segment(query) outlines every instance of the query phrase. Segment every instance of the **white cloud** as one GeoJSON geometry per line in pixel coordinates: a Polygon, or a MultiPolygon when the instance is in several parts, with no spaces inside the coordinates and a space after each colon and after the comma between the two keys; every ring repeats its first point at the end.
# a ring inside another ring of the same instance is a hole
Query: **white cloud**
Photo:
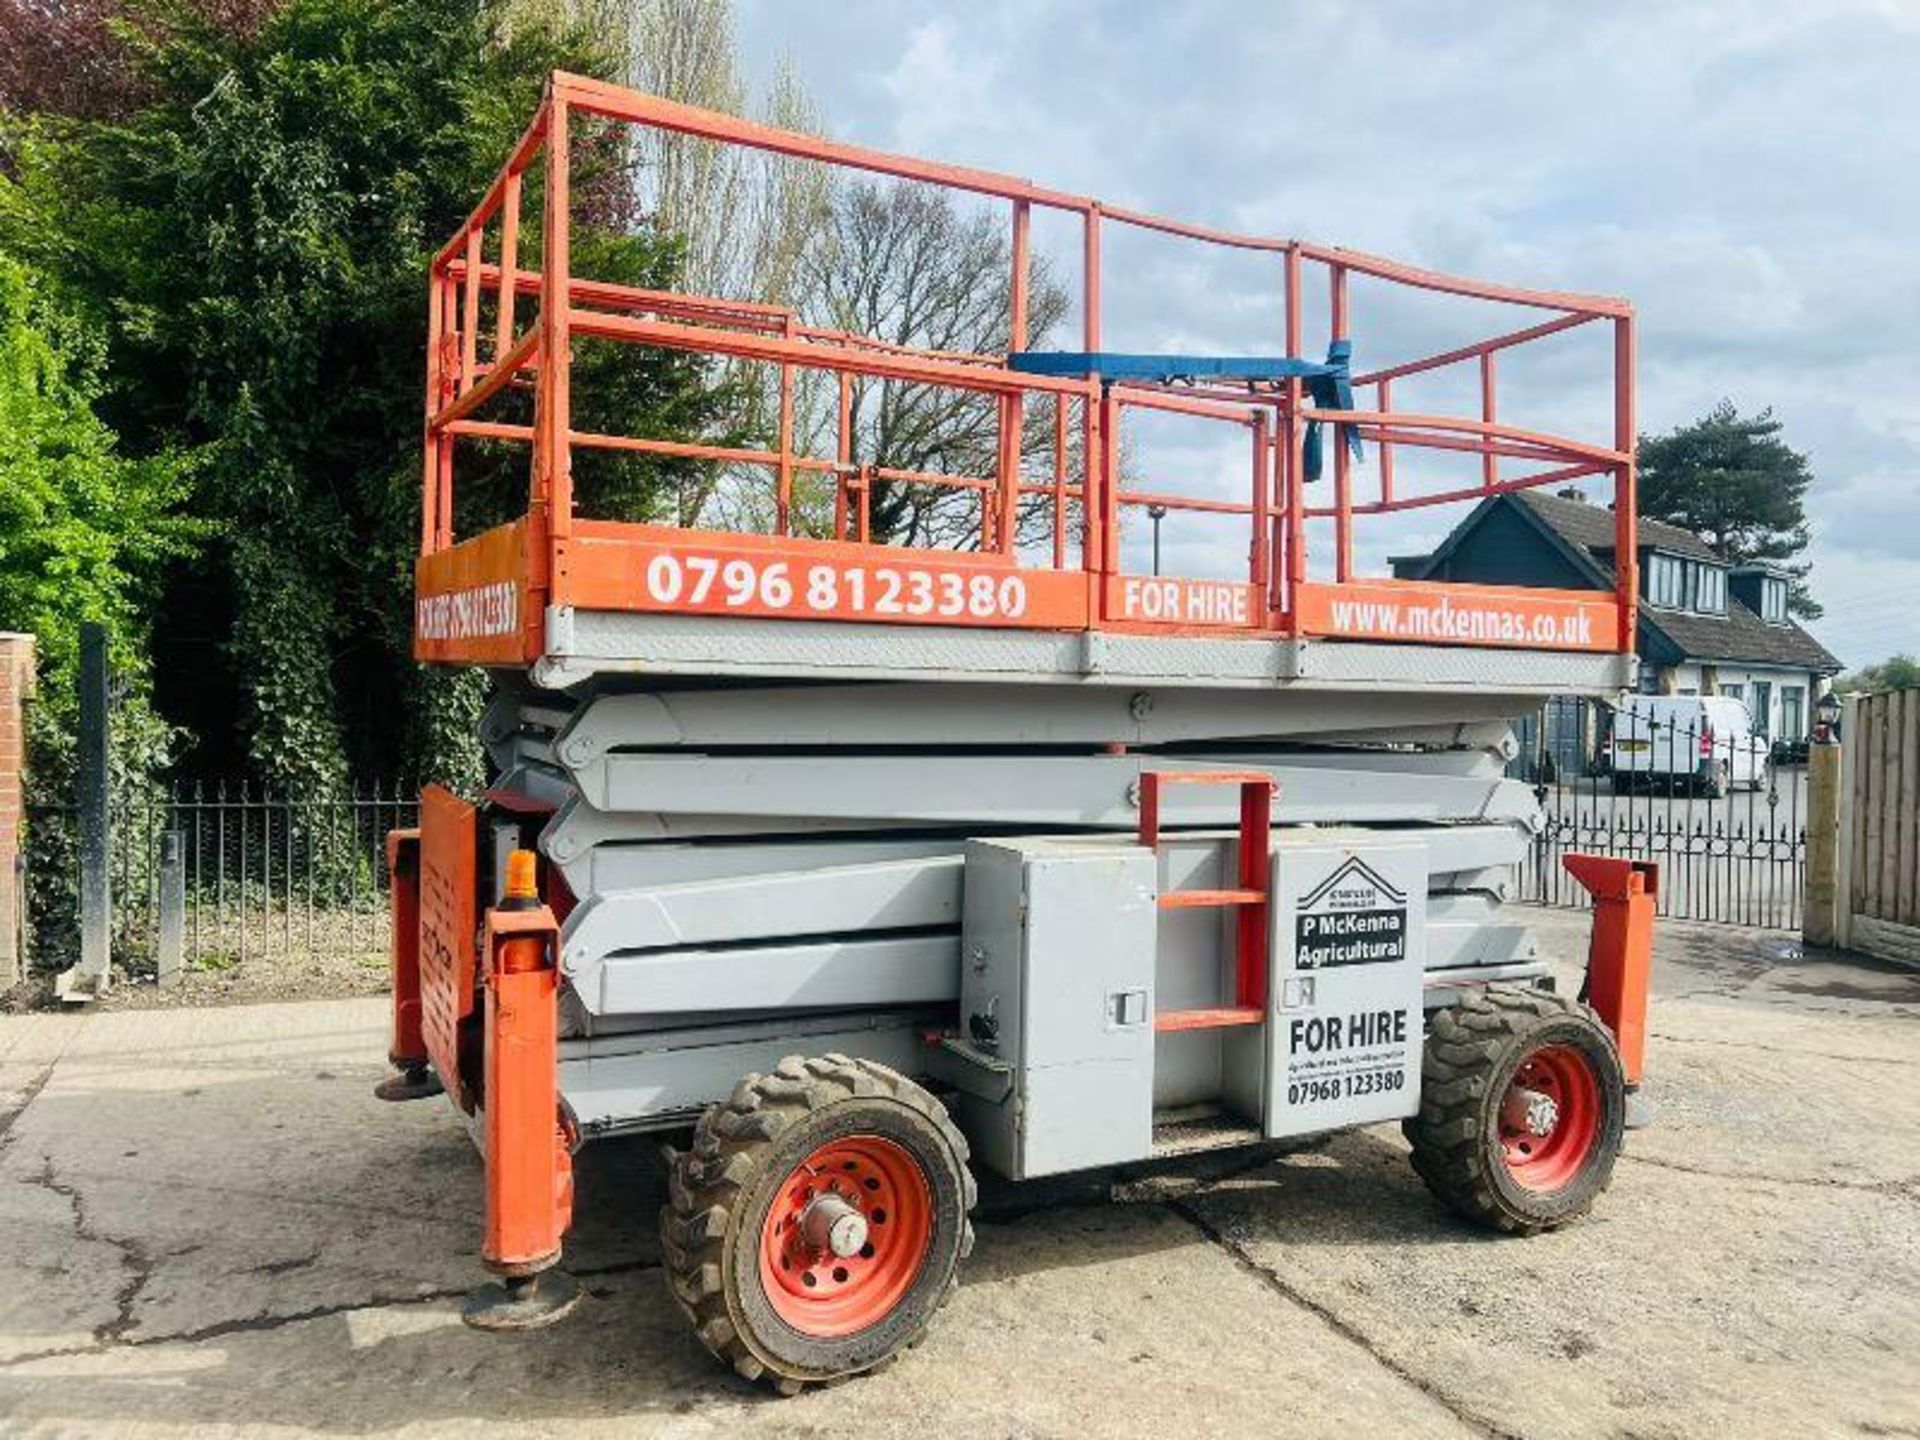
{"type": "MultiPolygon", "coordinates": [[[[844,0],[831,7],[744,0],[740,33],[761,64],[791,52],[842,136],[1005,172],[1204,223],[1323,240],[1493,279],[1627,295],[1641,316],[1641,426],[1668,429],[1727,396],[1748,411],[1772,405],[1815,465],[1813,580],[1832,617],[1815,629],[1850,663],[1920,644],[1920,476],[1920,270],[1910,255],[1920,216],[1920,5],[1894,0],[1755,6],[1745,1],[1493,9],[1459,0],[1413,7],[1358,7],[1327,0],[1232,9],[1050,0],[844,0]]],[[[1270,349],[1277,340],[1277,273],[1217,251],[1109,246],[1109,335],[1137,345],[1270,349]]],[[[1596,358],[1570,339],[1566,351],[1503,374],[1503,407],[1540,425],[1589,423],[1603,412],[1596,358]]],[[[1356,293],[1356,339],[1363,360],[1457,341],[1459,310],[1433,302],[1370,310],[1356,293]]],[[[1367,539],[1369,558],[1432,541],[1432,512],[1367,539]]],[[[1167,452],[1187,479],[1199,451],[1167,452]]]]}

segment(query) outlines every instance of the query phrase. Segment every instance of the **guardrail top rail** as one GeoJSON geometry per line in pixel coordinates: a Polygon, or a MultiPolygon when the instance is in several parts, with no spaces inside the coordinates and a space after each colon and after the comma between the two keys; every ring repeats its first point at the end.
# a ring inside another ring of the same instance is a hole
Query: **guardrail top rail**
{"type": "Polygon", "coordinates": [[[1116,207],[1011,177],[838,144],[557,72],[533,121],[485,197],[431,263],[421,555],[417,568],[416,651],[423,660],[522,665],[541,655],[547,607],[950,625],[1312,637],[1626,653],[1632,650],[1635,608],[1634,317],[1624,300],[1477,282],[1298,240],[1232,234],[1116,207]],[[570,167],[583,133],[619,124],[656,127],[699,139],[990,197],[1008,207],[1010,351],[999,354],[935,352],[812,324],[784,307],[609,283],[573,273],[570,167]],[[1613,593],[1367,579],[1354,573],[1354,527],[1369,517],[1592,477],[1612,481],[1616,585],[1613,593]],[[1116,225],[1272,256],[1284,286],[1280,354],[1269,357],[1124,356],[1102,352],[1101,245],[1116,225]],[[607,341],[767,367],[778,377],[778,423],[766,445],[744,446],[581,430],[573,422],[576,341],[607,341]],[[753,533],[578,514],[573,461],[579,451],[620,451],[715,463],[768,476],[764,527],[753,533]],[[997,411],[992,474],[934,474],[856,462],[850,409],[854,387],[878,382],[960,392],[997,411]],[[1613,427],[1604,444],[1499,423],[1497,357],[1586,324],[1611,328],[1613,427]],[[1545,319],[1455,349],[1356,375],[1348,370],[1352,278],[1544,312],[1545,319]],[[1121,472],[1120,426],[1128,412],[1167,412],[1245,430],[1248,462],[1243,500],[1130,489],[1121,472]],[[1247,526],[1244,580],[1129,575],[1121,564],[1122,523],[1186,510],[1236,517],[1247,526]],[[1082,352],[1037,355],[1028,351],[1034,212],[1078,217],[1082,352]],[[530,452],[525,513],[471,536],[455,536],[456,456],[475,441],[504,442],[530,452]],[[971,515],[961,549],[884,543],[872,526],[876,486],[925,485],[964,496],[971,515]],[[1397,411],[1395,382],[1456,366],[1478,372],[1477,415],[1397,411]],[[1395,490],[1394,458],[1407,449],[1479,456],[1478,484],[1437,493],[1395,490]],[[795,389],[802,382],[839,388],[835,455],[811,455],[795,437],[795,389]],[[1303,288],[1327,286],[1327,360],[1306,360],[1303,288]],[[1331,573],[1310,573],[1306,531],[1312,521],[1332,522],[1331,573]],[[1309,504],[1307,488],[1330,452],[1331,498],[1309,504]],[[1372,447],[1374,483],[1361,494],[1354,470],[1363,444],[1372,447]],[[795,487],[832,504],[802,508],[795,487]]]}

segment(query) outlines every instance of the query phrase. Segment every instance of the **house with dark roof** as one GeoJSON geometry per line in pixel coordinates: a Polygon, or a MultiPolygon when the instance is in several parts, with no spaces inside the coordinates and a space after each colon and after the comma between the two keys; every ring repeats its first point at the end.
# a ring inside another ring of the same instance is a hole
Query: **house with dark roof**
{"type": "MultiPolygon", "coordinates": [[[[1645,693],[1729,695],[1745,702],[1758,732],[1789,743],[1806,739],[1812,727],[1812,704],[1842,664],[1787,613],[1789,575],[1773,566],[1732,566],[1701,538],[1669,523],[1642,518],[1637,534],[1641,582],[1637,650],[1641,660],[1640,687],[1645,693]]],[[[1430,555],[1395,558],[1394,571],[1399,578],[1567,588],[1614,589],[1614,514],[1570,490],[1553,495],[1536,490],[1495,495],[1482,502],[1430,555]]]]}

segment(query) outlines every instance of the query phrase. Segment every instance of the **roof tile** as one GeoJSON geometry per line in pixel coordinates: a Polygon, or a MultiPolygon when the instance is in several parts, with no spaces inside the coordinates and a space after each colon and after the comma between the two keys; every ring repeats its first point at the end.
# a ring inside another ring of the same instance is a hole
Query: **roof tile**
{"type": "Polygon", "coordinates": [[[1738,601],[1729,599],[1728,614],[1723,617],[1641,606],[1641,619],[1666,634],[1689,658],[1770,664],[1831,674],[1843,668],[1838,660],[1798,624],[1770,624],[1738,601]]]}
{"type": "MultiPolygon", "coordinates": [[[[1566,499],[1537,491],[1513,491],[1515,497],[1534,511],[1536,516],[1570,543],[1609,556],[1614,548],[1614,515],[1611,507],[1566,499]]],[[[1637,520],[1640,543],[1687,557],[1725,562],[1715,550],[1692,533],[1670,523],[1642,516],[1637,520]]]]}

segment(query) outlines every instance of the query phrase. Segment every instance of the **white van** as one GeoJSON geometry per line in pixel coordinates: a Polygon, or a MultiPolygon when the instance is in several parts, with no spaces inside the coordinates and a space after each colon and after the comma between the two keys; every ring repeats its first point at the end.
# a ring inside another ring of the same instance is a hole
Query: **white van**
{"type": "Polygon", "coordinates": [[[1769,747],[1765,738],[1754,734],[1749,713],[1741,701],[1725,696],[1661,696],[1629,695],[1614,713],[1609,744],[1609,765],[1614,793],[1623,793],[1637,786],[1696,787],[1718,797],[1739,786],[1759,790],[1766,782],[1769,747]]]}

